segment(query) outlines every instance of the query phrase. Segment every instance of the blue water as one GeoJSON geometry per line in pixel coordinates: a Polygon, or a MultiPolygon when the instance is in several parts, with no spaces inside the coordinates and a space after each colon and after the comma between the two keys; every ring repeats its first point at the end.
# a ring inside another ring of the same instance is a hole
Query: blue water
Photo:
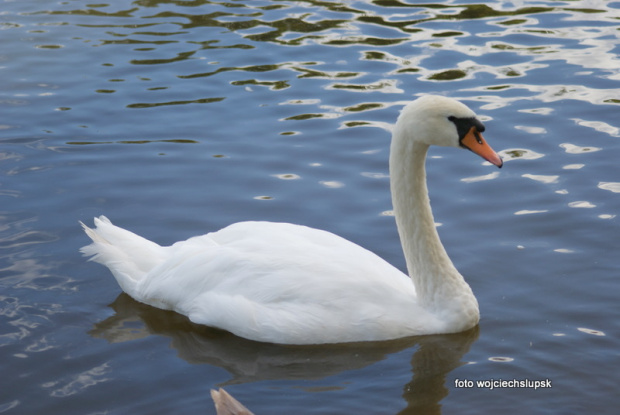
{"type": "Polygon", "coordinates": [[[257,414],[414,414],[543,413],[554,414],[615,413],[620,402],[617,391],[620,342],[618,235],[620,203],[619,40],[620,2],[567,1],[493,2],[448,1],[420,4],[409,1],[192,1],[122,0],[106,3],[68,1],[3,1],[0,10],[0,379],[0,414],[132,414],[215,413],[208,390],[222,386],[257,414]],[[247,219],[295,222],[332,231],[368,248],[401,269],[405,267],[391,211],[387,160],[391,126],[403,104],[425,92],[457,97],[479,113],[487,127],[485,137],[507,162],[499,171],[467,152],[433,148],[427,166],[433,207],[443,244],[479,299],[482,320],[471,332],[378,343],[313,347],[288,347],[256,343],[189,323],[184,317],[138,304],[122,293],[106,268],[85,261],[77,250],[88,241],[77,224],[103,213],[118,224],[164,245],[247,219]],[[549,380],[551,388],[488,387],[474,382],[495,380],[549,380]]]}

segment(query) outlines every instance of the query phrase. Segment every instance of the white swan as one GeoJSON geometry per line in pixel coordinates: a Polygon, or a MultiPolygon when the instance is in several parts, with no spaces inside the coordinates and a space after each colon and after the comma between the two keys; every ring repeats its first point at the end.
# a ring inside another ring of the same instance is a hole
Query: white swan
{"type": "Polygon", "coordinates": [[[439,239],[433,219],[426,186],[425,159],[429,145],[467,148],[500,168],[503,162],[481,137],[484,127],[469,108],[454,99],[437,96],[424,96],[407,105],[401,113],[393,131],[390,156],[391,187],[394,213],[408,268],[409,277],[370,251],[331,233],[298,225],[266,222],[240,222],[221,230],[164,247],[116,226],[103,216],[95,220],[95,230],[82,225],[93,243],[80,249],[86,255],[109,268],[124,291],[136,300],[159,308],[174,310],[189,317],[193,322],[223,329],[245,338],[265,342],[289,344],[310,344],[384,340],[416,335],[458,332],[474,327],[479,321],[478,303],[469,286],[453,265],[439,239]]]}

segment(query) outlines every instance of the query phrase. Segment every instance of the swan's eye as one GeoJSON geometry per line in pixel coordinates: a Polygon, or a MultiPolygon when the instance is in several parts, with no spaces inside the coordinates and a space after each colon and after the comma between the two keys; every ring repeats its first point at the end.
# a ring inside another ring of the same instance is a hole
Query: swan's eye
{"type": "Polygon", "coordinates": [[[460,143],[473,127],[475,127],[475,135],[478,142],[480,143],[481,139],[479,138],[479,134],[485,131],[485,126],[477,118],[473,117],[469,117],[461,118],[453,116],[449,116],[448,120],[452,122],[456,127],[460,143]]]}

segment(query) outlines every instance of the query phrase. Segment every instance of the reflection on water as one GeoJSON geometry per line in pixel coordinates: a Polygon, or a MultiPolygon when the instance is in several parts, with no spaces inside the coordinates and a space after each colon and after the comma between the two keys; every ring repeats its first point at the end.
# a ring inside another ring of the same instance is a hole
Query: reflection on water
{"type": "Polygon", "coordinates": [[[237,337],[227,332],[196,325],[180,314],[151,307],[137,302],[123,292],[111,305],[116,314],[96,324],[89,334],[98,338],[104,338],[112,343],[131,341],[155,334],[171,338],[171,345],[182,359],[193,364],[206,364],[223,367],[233,378],[218,386],[270,380],[302,380],[326,378],[342,372],[360,369],[385,359],[387,355],[404,351],[414,351],[411,360],[412,378],[403,388],[403,397],[407,403],[407,408],[400,413],[415,413],[420,410],[427,414],[440,413],[440,401],[450,392],[445,384],[447,373],[464,364],[463,357],[478,337],[478,327],[459,334],[414,337],[390,341],[310,346],[289,346],[260,343],[237,337]]]}
{"type": "MultiPolygon", "coordinates": [[[[608,82],[604,88],[591,86],[591,70],[607,72],[606,80],[617,80],[616,31],[617,20],[612,11],[600,4],[595,7],[580,7],[572,2],[541,2],[541,6],[517,6],[522,2],[481,4],[460,4],[430,3],[419,5],[396,1],[374,1],[352,5],[339,2],[276,2],[258,1],[246,4],[217,2],[136,1],[84,5],[75,9],[75,2],[59,4],[56,10],[33,11],[5,17],[5,29],[20,29],[23,21],[48,20],[29,31],[34,47],[60,53],[80,42],[98,51],[108,85],[94,89],[97,94],[113,95],[134,87],[146,100],[125,103],[125,108],[144,109],[162,106],[218,103],[228,97],[213,95],[181,100],[187,81],[203,78],[221,78],[233,86],[246,88],[265,87],[275,91],[295,87],[293,79],[308,79],[328,81],[322,88],[361,92],[403,93],[401,77],[414,75],[416,80],[444,82],[478,78],[490,73],[497,82],[465,87],[462,91],[484,94],[485,108],[498,108],[524,96],[545,103],[568,99],[585,100],[592,103],[618,103],[618,88],[608,82]],[[348,47],[360,47],[362,65],[355,65],[346,54],[340,65],[321,59],[288,60],[290,47],[323,50],[348,47]],[[566,70],[572,66],[580,68],[580,72],[572,72],[570,82],[535,84],[524,82],[523,78],[535,72],[546,79],[555,60],[563,60],[566,70]],[[60,44],[40,44],[51,36],[50,26],[77,26],[81,36],[63,39],[60,44]],[[175,84],[148,76],[156,66],[174,66],[175,84]],[[368,70],[381,67],[387,78],[370,80],[368,70]],[[474,24],[479,20],[488,23],[474,28],[474,34],[463,30],[463,22],[474,24]],[[267,59],[258,51],[269,43],[274,57],[267,59]],[[232,58],[240,53],[261,63],[247,65],[248,59],[232,58]],[[584,28],[576,27],[575,20],[584,23],[584,28]],[[501,98],[492,93],[502,91],[501,98]],[[136,80],[145,84],[138,88],[136,80]],[[122,59],[113,59],[112,52],[122,59]],[[127,63],[135,68],[128,71],[127,63]]],[[[365,110],[381,107],[383,102],[364,104],[365,110]]],[[[347,106],[343,111],[360,111],[360,106],[347,106]]]]}
{"type": "Polygon", "coordinates": [[[423,3],[401,0],[344,1],[286,0],[219,1],[125,0],[106,2],[76,0],[55,2],[5,1],[0,16],[0,291],[0,391],[0,413],[180,413],[213,409],[207,390],[221,383],[258,414],[275,411],[266,396],[274,392],[283,413],[494,413],[527,403],[543,412],[609,412],[618,407],[617,376],[612,369],[618,351],[617,265],[620,176],[616,154],[620,151],[618,29],[620,2],[546,0],[474,3],[453,0],[423,3]],[[488,129],[485,136],[502,155],[507,167],[492,172],[462,152],[434,148],[427,164],[433,209],[445,247],[478,296],[482,315],[480,331],[376,344],[296,348],[259,344],[189,324],[183,317],[142,306],[122,296],[107,308],[119,289],[106,271],[83,261],[76,250],[87,241],[76,223],[104,213],[126,227],[166,244],[246,219],[289,221],[330,230],[370,249],[403,270],[404,263],[391,212],[387,163],[389,132],[400,107],[415,95],[437,92],[463,100],[480,114],[488,129]],[[552,378],[554,387],[547,391],[457,389],[452,380],[501,378],[552,378]]]}

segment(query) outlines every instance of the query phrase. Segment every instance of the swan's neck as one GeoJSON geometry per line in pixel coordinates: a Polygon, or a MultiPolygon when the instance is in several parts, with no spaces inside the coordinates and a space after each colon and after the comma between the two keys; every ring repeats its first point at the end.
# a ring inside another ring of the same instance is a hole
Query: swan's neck
{"type": "Polygon", "coordinates": [[[477,302],[470,288],[452,263],[440,241],[435,225],[429,199],[426,182],[425,162],[428,149],[428,145],[409,139],[397,128],[393,136],[390,157],[391,188],[394,213],[409,273],[415,285],[420,304],[435,311],[446,310],[457,311],[457,315],[464,311],[477,319],[478,313],[477,302]]]}

